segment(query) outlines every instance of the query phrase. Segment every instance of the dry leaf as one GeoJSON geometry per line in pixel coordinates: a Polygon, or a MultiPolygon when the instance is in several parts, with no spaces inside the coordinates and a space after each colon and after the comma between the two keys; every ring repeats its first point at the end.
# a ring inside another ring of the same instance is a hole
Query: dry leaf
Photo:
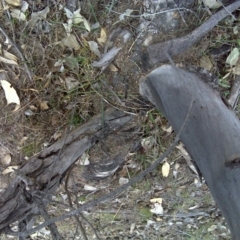
{"type": "Polygon", "coordinates": [[[16,91],[8,81],[4,80],[0,80],[0,82],[4,90],[6,99],[7,101],[7,105],[11,103],[13,103],[17,104],[16,108],[14,110],[15,112],[18,108],[19,110],[20,104],[20,100],[16,91]]]}
{"type": "Polygon", "coordinates": [[[106,29],[104,28],[101,29],[100,38],[97,38],[97,41],[101,44],[106,42],[107,40],[107,38],[106,29]]]}
{"type": "Polygon", "coordinates": [[[161,129],[166,132],[169,133],[171,133],[173,130],[172,126],[171,126],[167,128],[167,125],[163,124],[162,126],[161,124],[161,129]]]}
{"type": "Polygon", "coordinates": [[[49,109],[49,107],[46,101],[42,101],[44,102],[40,102],[40,109],[43,111],[49,109]]]}
{"type": "Polygon", "coordinates": [[[88,185],[84,185],[84,190],[89,191],[96,191],[97,189],[98,188],[88,185]]]}
{"type": "Polygon", "coordinates": [[[69,9],[65,8],[64,9],[65,13],[68,19],[72,21],[68,21],[69,26],[70,30],[72,26],[72,22],[74,24],[78,24],[82,22],[83,22],[84,26],[85,26],[86,30],[90,32],[91,30],[90,24],[89,23],[80,13],[80,9],[75,10],[77,11],[71,12],[69,9]]]}
{"type": "Polygon", "coordinates": [[[170,170],[170,164],[167,162],[165,162],[162,166],[162,173],[163,177],[168,177],[170,170]]]}
{"type": "Polygon", "coordinates": [[[24,21],[26,20],[26,16],[21,10],[17,9],[12,9],[11,12],[11,16],[16,19],[24,21]]]}
{"type": "Polygon", "coordinates": [[[77,11],[71,12],[69,9],[65,8],[64,9],[65,13],[68,19],[72,19],[72,21],[74,24],[78,24],[82,22],[83,22],[83,17],[80,13],[80,9],[75,10],[77,11]]]}
{"type": "Polygon", "coordinates": [[[237,65],[235,64],[238,62],[239,58],[239,52],[238,48],[234,48],[230,53],[226,60],[226,63],[230,65],[231,66],[237,65]]]}
{"type": "Polygon", "coordinates": [[[75,50],[79,50],[80,48],[80,46],[75,36],[71,34],[70,34],[61,41],[63,45],[65,45],[67,47],[71,48],[75,50]]]}
{"type": "Polygon", "coordinates": [[[91,28],[89,23],[84,17],[83,19],[83,23],[87,31],[90,32],[91,30],[91,28]]]}
{"type": "Polygon", "coordinates": [[[163,209],[162,205],[158,203],[154,203],[154,208],[150,209],[150,213],[151,212],[158,215],[162,215],[163,213],[163,209]]]}
{"type": "Polygon", "coordinates": [[[4,50],[3,51],[3,56],[9,60],[12,60],[17,63],[18,58],[14,55],[4,50]]]}
{"type": "Polygon", "coordinates": [[[20,140],[19,144],[22,145],[28,138],[29,137],[25,136],[20,140]]]}
{"type": "Polygon", "coordinates": [[[236,65],[233,69],[233,73],[237,75],[240,75],[240,61],[239,59],[236,65]]]}
{"type": "Polygon", "coordinates": [[[11,155],[9,154],[5,155],[1,160],[1,164],[5,166],[10,164],[11,162],[11,155]]]}
{"type": "Polygon", "coordinates": [[[66,22],[68,23],[62,23],[63,26],[68,36],[72,31],[72,20],[70,19],[66,22]]]}
{"type": "Polygon", "coordinates": [[[31,14],[31,18],[29,22],[28,23],[29,27],[32,28],[33,28],[38,21],[46,19],[48,12],[49,14],[50,8],[47,6],[46,8],[38,12],[34,12],[31,14]]]}
{"type": "Polygon", "coordinates": [[[154,198],[149,200],[151,201],[149,202],[153,203],[157,203],[162,204],[163,199],[161,198],[154,198]]]}
{"type": "Polygon", "coordinates": [[[218,8],[222,6],[222,4],[217,1],[219,0],[203,0],[204,5],[208,7],[213,9],[218,8]]]}
{"type": "Polygon", "coordinates": [[[129,179],[128,178],[120,177],[119,180],[119,185],[121,186],[129,182],[129,179]]]}
{"type": "Polygon", "coordinates": [[[100,58],[101,58],[101,54],[98,48],[98,44],[94,41],[88,41],[89,47],[92,52],[97,56],[100,58]]]}
{"type": "Polygon", "coordinates": [[[73,18],[73,14],[72,11],[67,8],[64,7],[65,15],[66,15],[68,19],[72,19],[73,18]]]}
{"type": "Polygon", "coordinates": [[[7,64],[18,65],[18,63],[13,60],[8,59],[1,56],[0,57],[0,61],[1,61],[7,64]]]}
{"type": "Polygon", "coordinates": [[[15,6],[20,6],[21,5],[21,1],[19,0],[4,0],[9,4],[15,6]]]}
{"type": "Polygon", "coordinates": [[[10,166],[6,168],[2,173],[4,175],[8,174],[9,173],[15,172],[15,170],[16,170],[20,167],[18,166],[10,166]]]}
{"type": "Polygon", "coordinates": [[[114,64],[110,64],[109,67],[112,72],[118,72],[118,69],[114,64]]]}
{"type": "Polygon", "coordinates": [[[30,104],[29,109],[33,111],[37,111],[37,107],[33,105],[31,105],[30,104]]]}

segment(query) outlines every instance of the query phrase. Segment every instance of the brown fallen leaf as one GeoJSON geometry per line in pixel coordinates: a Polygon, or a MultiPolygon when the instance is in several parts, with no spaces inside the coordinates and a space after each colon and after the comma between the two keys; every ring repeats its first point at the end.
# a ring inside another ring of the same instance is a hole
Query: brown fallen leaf
{"type": "Polygon", "coordinates": [[[49,107],[46,101],[42,101],[41,103],[40,101],[40,109],[43,111],[49,109],[49,107]]]}
{"type": "Polygon", "coordinates": [[[106,29],[104,28],[101,29],[100,38],[97,38],[97,41],[101,44],[105,43],[107,39],[106,29]]]}

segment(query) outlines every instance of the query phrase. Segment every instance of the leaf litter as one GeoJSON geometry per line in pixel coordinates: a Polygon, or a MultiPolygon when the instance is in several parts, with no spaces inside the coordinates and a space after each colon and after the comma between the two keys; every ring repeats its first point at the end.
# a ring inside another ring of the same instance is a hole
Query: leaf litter
{"type": "MultiPolygon", "coordinates": [[[[91,84],[109,101],[104,92],[100,92],[102,87],[95,77],[98,69],[92,69],[90,63],[97,68],[110,68],[112,62],[116,60],[110,72],[106,71],[106,78],[113,73],[122,74],[124,69],[128,70],[127,57],[129,48],[122,45],[108,45],[107,32],[111,32],[109,25],[96,24],[86,14],[83,9],[70,12],[57,20],[65,24],[65,28],[60,24],[55,26],[51,31],[56,31],[53,38],[50,31],[48,38],[52,40],[48,43],[46,36],[42,35],[42,40],[38,39],[45,48],[47,58],[54,62],[58,62],[57,71],[52,71],[51,77],[47,78],[49,73],[45,65],[33,66],[39,69],[34,80],[36,84],[19,88],[21,92],[20,98],[23,105],[30,103],[29,108],[34,114],[27,116],[28,122],[25,134],[29,134],[29,138],[22,142],[22,149],[26,152],[30,150],[34,155],[39,149],[31,149],[30,143],[34,142],[31,135],[38,136],[39,141],[52,138],[57,129],[68,124],[67,119],[71,112],[65,107],[71,104],[78,106],[70,109],[77,109],[77,113],[69,124],[73,128],[73,122],[81,123],[85,121],[95,112],[99,110],[101,100],[95,96],[96,102],[87,94],[92,91],[91,84]],[[72,53],[71,57],[76,59],[79,71],[66,62],[65,51],[69,51],[70,48],[72,53]],[[75,96],[76,89],[81,89],[80,94],[75,96]],[[87,17],[85,23],[82,19],[82,13],[87,17]],[[84,61],[88,57],[88,64],[84,65],[84,61]],[[77,29],[80,23],[83,30],[77,29]],[[41,129],[41,134],[34,129],[41,129]],[[124,64],[121,66],[121,59],[124,64]],[[46,136],[44,131],[48,132],[46,136]],[[87,43],[87,47],[83,45],[87,43]]],[[[174,228],[177,232],[183,230],[195,237],[195,231],[210,220],[202,218],[201,220],[184,217],[184,221],[189,222],[180,227],[181,220],[176,221],[175,216],[180,216],[174,213],[183,212],[190,208],[190,212],[196,210],[191,208],[194,204],[190,203],[192,199],[206,211],[211,212],[215,205],[211,199],[203,204],[203,196],[210,198],[205,185],[200,186],[196,191],[195,184],[195,176],[183,159],[186,154],[176,150],[174,159],[168,159],[161,167],[151,174],[142,182],[130,189],[116,201],[101,204],[98,209],[102,210],[106,209],[110,215],[112,209],[114,217],[119,217],[121,221],[117,227],[115,219],[111,221],[113,227],[106,230],[100,227],[108,223],[103,215],[91,215],[95,223],[101,223],[97,227],[107,234],[121,236],[135,236],[139,233],[144,234],[150,239],[155,239],[161,227],[161,238],[170,239],[179,235],[174,235],[174,228]],[[150,199],[162,199],[162,201],[151,202],[150,199]],[[161,174],[164,165],[167,170],[161,174]],[[124,209],[130,208],[130,213],[124,209]],[[153,228],[157,229],[154,235],[153,228]]],[[[167,141],[173,136],[171,127],[158,126],[162,123],[157,122],[149,124],[150,132],[146,131],[137,153],[130,156],[128,160],[129,166],[124,167],[123,176],[115,179],[115,186],[127,182],[129,177],[143,170],[159,153],[155,154],[155,147],[162,150],[166,147],[152,132],[153,128],[167,141]]],[[[51,17],[56,16],[53,9],[44,6],[37,9],[30,6],[29,10],[31,13],[25,21],[29,19],[28,26],[32,29],[37,23],[45,20],[51,22],[51,17]]],[[[128,7],[127,2],[124,10],[119,9],[122,15],[115,15],[115,22],[128,20],[132,13],[132,3],[128,7]]],[[[81,186],[88,193],[77,196],[87,199],[92,193],[100,189],[97,184],[89,183],[81,186]]],[[[131,84],[137,79],[134,70],[132,75],[124,74],[131,84]]],[[[12,5],[21,6],[20,1],[8,0],[12,5]]],[[[13,80],[23,83],[25,79],[16,76],[13,80]]],[[[87,156],[83,164],[89,161],[87,156]]],[[[111,187],[102,191],[111,191],[111,187]]],[[[230,60],[231,66],[237,67],[230,60]]],[[[9,58],[17,63],[17,59],[9,58]]],[[[19,144],[23,137],[19,137],[19,144]]],[[[218,230],[209,228],[214,232],[218,230]]],[[[110,98],[110,103],[115,101],[110,98]]],[[[61,10],[62,14],[67,10],[61,10]]],[[[21,9],[22,14],[26,12],[21,9]]]]}

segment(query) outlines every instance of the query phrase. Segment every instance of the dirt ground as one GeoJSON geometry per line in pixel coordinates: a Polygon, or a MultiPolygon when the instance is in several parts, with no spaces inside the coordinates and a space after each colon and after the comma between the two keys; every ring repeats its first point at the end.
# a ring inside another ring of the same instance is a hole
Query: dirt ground
{"type": "MultiPolygon", "coordinates": [[[[74,41],[66,40],[67,34],[63,26],[69,20],[60,5],[65,6],[67,1],[27,1],[30,5],[25,13],[26,19],[19,20],[12,15],[13,10],[22,8],[8,5],[2,6],[0,14],[2,28],[15,44],[7,43],[5,34],[0,34],[2,57],[5,51],[17,56],[16,64],[9,64],[0,59],[1,71],[7,74],[7,80],[16,91],[19,97],[21,106],[14,112],[15,104],[7,104],[4,90],[0,88],[0,160],[0,189],[2,194],[13,176],[5,170],[12,166],[20,166],[31,157],[52,144],[73,129],[110,107],[118,108],[134,116],[134,121],[121,131],[116,132],[95,146],[87,152],[85,158],[91,162],[98,161],[120,152],[129,152],[124,162],[116,173],[105,180],[87,180],[82,177],[82,166],[78,161],[70,176],[68,184],[74,207],[110,192],[145,169],[166,150],[174,138],[174,133],[164,117],[139,95],[139,84],[141,76],[146,74],[135,59],[134,54],[139,51],[136,30],[139,24],[139,18],[127,16],[120,20],[120,15],[128,9],[132,10],[131,14],[141,15],[143,1],[95,1],[91,0],[81,1],[82,7],[80,12],[91,26],[91,31],[86,31],[87,23],[73,23],[71,34],[76,37],[77,47],[74,41]],[[96,42],[101,53],[108,47],[122,47],[107,69],[95,68],[90,64],[98,59],[89,46],[89,41],[96,42]],[[117,33],[110,44],[103,38],[105,33],[107,40],[116,29],[126,30],[130,34],[127,43],[117,33]],[[49,5],[49,11],[38,18],[38,24],[31,27],[30,21],[33,17],[32,13],[38,13],[47,7],[49,5]],[[27,63],[28,69],[33,76],[30,80],[25,67],[15,47],[18,46],[27,63]]],[[[195,172],[195,167],[184,159],[183,148],[179,145],[163,164],[142,180],[117,197],[83,212],[84,219],[80,219],[89,239],[97,239],[95,231],[101,239],[230,239],[229,230],[204,181],[195,172]]],[[[182,66],[193,65],[197,67],[204,67],[219,78],[219,91],[227,98],[234,80],[233,70],[226,64],[226,59],[231,49],[240,45],[238,32],[233,33],[234,28],[239,29],[238,11],[234,22],[230,17],[223,21],[197,44],[182,55],[175,58],[174,62],[182,66]],[[212,55],[211,51],[219,49],[225,44],[230,47],[225,53],[212,55]]],[[[65,180],[53,198],[53,202],[48,207],[48,211],[51,216],[57,216],[69,211],[69,204],[64,186],[65,180]]],[[[84,239],[74,218],[56,223],[64,239],[84,239]]],[[[166,32],[156,36],[155,41],[162,41],[184,35],[196,27],[197,23],[191,21],[194,16],[190,14],[185,16],[186,26],[177,31],[166,32]]],[[[203,22],[210,16],[198,2],[191,10],[203,22]]],[[[49,229],[44,229],[30,237],[32,239],[51,239],[49,229]]],[[[0,235],[0,239],[16,239],[7,235],[0,235]]],[[[37,218],[34,226],[44,221],[37,218]]],[[[235,110],[239,116],[240,105],[235,110]]]]}

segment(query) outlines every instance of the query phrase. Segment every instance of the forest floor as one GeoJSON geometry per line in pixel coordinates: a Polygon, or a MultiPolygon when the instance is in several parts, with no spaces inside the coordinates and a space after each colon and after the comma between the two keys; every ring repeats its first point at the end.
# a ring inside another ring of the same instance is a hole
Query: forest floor
{"type": "MultiPolygon", "coordinates": [[[[143,100],[139,94],[140,78],[146,74],[133,59],[137,35],[136,30],[139,24],[139,18],[128,16],[134,13],[141,17],[142,1],[117,1],[92,0],[84,1],[80,14],[85,17],[81,23],[75,22],[71,25],[69,16],[63,8],[66,1],[50,1],[28,1],[29,5],[27,10],[17,11],[23,6],[14,7],[7,4],[0,9],[1,27],[19,48],[27,61],[28,69],[33,76],[30,80],[27,71],[14,45],[6,41],[6,37],[0,33],[1,55],[5,60],[0,60],[1,71],[7,74],[7,80],[16,91],[21,106],[15,110],[15,103],[7,104],[5,91],[0,88],[0,161],[0,188],[2,193],[11,180],[11,166],[20,166],[31,157],[61,138],[70,131],[110,107],[118,108],[134,116],[131,130],[134,136],[123,130],[112,135],[110,139],[99,143],[85,154],[85,160],[99,161],[99,156],[107,156],[109,152],[117,153],[126,151],[136,146],[132,152],[128,154],[123,165],[113,176],[101,181],[83,182],[81,178],[81,165],[78,161],[71,175],[69,185],[75,207],[80,204],[108,193],[145,169],[168,148],[174,137],[174,133],[167,121],[151,104],[143,100]],[[113,46],[121,48],[111,64],[104,69],[93,67],[93,61],[98,61],[98,52],[103,53],[105,48],[109,49],[113,46]],[[109,36],[117,29],[126,30],[126,43],[118,35],[108,42],[109,36]],[[12,63],[6,63],[6,59],[12,59],[12,63]],[[14,55],[9,56],[6,51],[14,55]]],[[[98,234],[100,239],[205,239],[230,239],[230,234],[225,222],[212,197],[205,182],[195,172],[195,167],[184,159],[184,147],[180,144],[162,165],[142,180],[117,197],[92,208],[83,213],[98,234]]],[[[210,32],[196,45],[180,56],[175,58],[174,62],[182,66],[189,65],[204,67],[219,78],[219,91],[227,98],[234,80],[234,72],[226,63],[226,59],[232,49],[240,46],[239,20],[234,20],[229,16],[210,32]],[[229,46],[225,53],[213,58],[212,50],[221,49],[224,44],[229,46]]],[[[193,16],[186,17],[186,26],[177,31],[162,34],[159,41],[176,38],[189,32],[208,18],[209,14],[199,3],[191,9],[201,22],[192,22],[193,16]]],[[[67,195],[62,184],[52,199],[56,201],[47,207],[51,216],[56,216],[69,211],[67,195]]],[[[83,239],[74,218],[56,223],[64,239],[83,239]]],[[[44,229],[30,237],[34,239],[51,239],[49,229],[44,229]]],[[[82,222],[89,239],[97,239],[88,222],[82,222]]],[[[13,237],[1,235],[0,239],[14,239],[13,237]]],[[[239,115],[240,105],[234,111],[239,115]]],[[[43,220],[37,219],[36,224],[43,220]]]]}

